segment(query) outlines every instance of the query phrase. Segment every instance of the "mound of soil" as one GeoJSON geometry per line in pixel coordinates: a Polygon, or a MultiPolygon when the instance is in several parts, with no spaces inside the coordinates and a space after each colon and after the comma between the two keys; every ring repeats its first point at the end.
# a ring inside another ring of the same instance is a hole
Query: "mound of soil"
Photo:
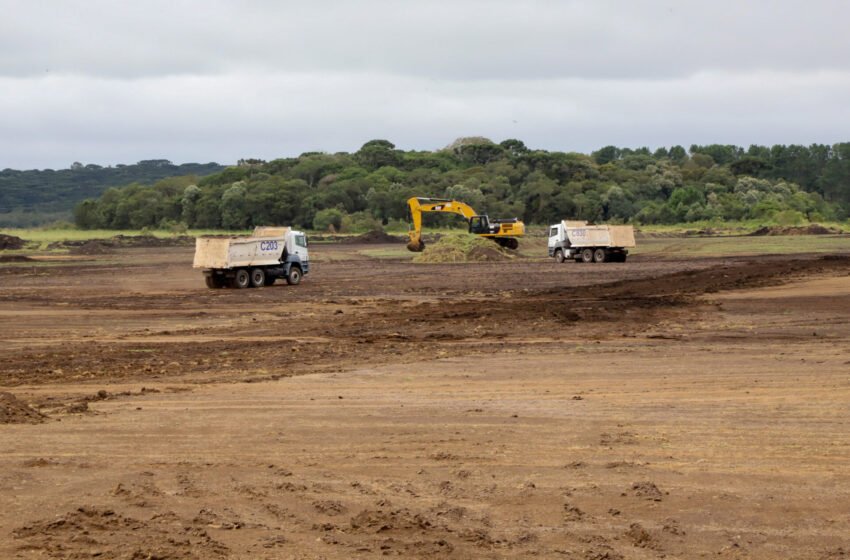
{"type": "Polygon", "coordinates": [[[468,254],[468,260],[476,262],[495,262],[500,261],[509,260],[513,257],[495,243],[490,246],[475,246],[468,254]]]}
{"type": "Polygon", "coordinates": [[[375,230],[353,237],[345,237],[340,240],[341,243],[362,244],[373,244],[396,243],[404,241],[403,238],[391,235],[381,230],[375,230]]]}
{"type": "Polygon", "coordinates": [[[70,248],[70,252],[75,254],[90,255],[102,254],[111,252],[115,246],[108,241],[110,240],[92,239],[94,240],[89,240],[78,246],[74,246],[70,248]]]}
{"type": "Polygon", "coordinates": [[[657,486],[652,481],[644,481],[640,482],[636,482],[631,486],[635,496],[643,498],[652,501],[662,501],[663,494],[657,486]]]}
{"type": "Polygon", "coordinates": [[[25,255],[0,255],[0,262],[30,262],[35,260],[25,255]]]}
{"type": "Polygon", "coordinates": [[[0,424],[37,424],[43,422],[47,417],[19,400],[13,394],[6,392],[0,392],[0,424]]]}
{"type": "Polygon", "coordinates": [[[117,248],[132,247],[159,247],[192,246],[196,240],[190,236],[185,236],[162,238],[148,235],[131,236],[120,234],[107,239],[71,240],[55,242],[48,245],[48,249],[69,249],[71,253],[90,255],[107,253],[117,248]]]}
{"type": "Polygon", "coordinates": [[[133,236],[117,235],[110,239],[120,247],[163,247],[186,246],[192,246],[195,242],[195,238],[190,236],[184,236],[161,238],[149,235],[133,236]]]}
{"type": "Polygon", "coordinates": [[[0,250],[15,250],[23,248],[25,241],[22,239],[16,236],[4,234],[0,234],[0,250]]]}
{"type": "Polygon", "coordinates": [[[443,263],[466,262],[496,262],[510,260],[515,258],[510,252],[490,240],[467,235],[450,235],[442,238],[435,243],[426,245],[426,249],[412,260],[418,263],[443,263]]]}
{"type": "Polygon", "coordinates": [[[840,229],[834,228],[829,228],[819,224],[811,224],[807,226],[763,226],[749,235],[755,236],[775,236],[786,235],[790,236],[797,235],[831,235],[844,233],[840,229]]]}
{"type": "Polygon", "coordinates": [[[60,516],[52,517],[23,526],[13,531],[12,535],[17,539],[23,541],[25,549],[38,551],[51,558],[89,558],[93,557],[139,559],[204,559],[229,557],[229,549],[206,533],[205,525],[188,523],[171,512],[157,515],[147,521],[127,517],[112,510],[89,506],[84,506],[60,516]]]}
{"type": "Polygon", "coordinates": [[[685,232],[652,232],[642,231],[636,228],[635,233],[635,239],[656,239],[679,238],[685,237],[687,236],[685,232]]]}
{"type": "MultiPolygon", "coordinates": [[[[356,236],[332,234],[314,234],[310,236],[310,240],[314,241],[345,244],[381,244],[404,243],[407,241],[407,236],[403,236],[392,235],[380,230],[375,230],[356,236]]],[[[443,236],[437,232],[430,234],[423,234],[421,238],[427,242],[425,243],[437,241],[443,236]]]]}

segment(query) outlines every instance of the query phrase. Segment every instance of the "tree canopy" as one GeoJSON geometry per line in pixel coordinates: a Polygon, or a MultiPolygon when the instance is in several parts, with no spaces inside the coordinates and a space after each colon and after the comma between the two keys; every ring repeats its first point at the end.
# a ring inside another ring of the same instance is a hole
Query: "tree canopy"
{"type": "Polygon", "coordinates": [[[368,141],[356,153],[309,153],[271,161],[249,160],[199,179],[172,179],[149,186],[138,184],[107,190],[100,198],[87,200],[76,207],[76,223],[81,227],[131,228],[181,222],[192,228],[246,228],[258,225],[291,225],[306,228],[349,228],[359,224],[375,224],[406,219],[408,196],[457,197],[492,217],[520,217],[528,223],[547,224],[567,217],[602,222],[677,223],[701,220],[781,219],[793,221],[844,220],[850,210],[850,143],[805,146],[789,145],[739,147],[726,145],[631,149],[607,146],[589,155],[529,149],[522,141],[512,138],[497,144],[483,137],[461,138],[440,151],[402,151],[385,139],[368,141]]]}
{"type": "Polygon", "coordinates": [[[0,226],[29,226],[60,218],[68,218],[77,203],[85,199],[99,196],[110,187],[127,185],[133,183],[148,185],[169,177],[184,175],[202,176],[221,171],[225,168],[217,163],[198,164],[194,163],[175,165],[167,159],[144,160],[132,165],[117,165],[113,167],[104,167],[94,164],[72,163],[68,169],[22,170],[5,169],[0,172],[0,226]]]}

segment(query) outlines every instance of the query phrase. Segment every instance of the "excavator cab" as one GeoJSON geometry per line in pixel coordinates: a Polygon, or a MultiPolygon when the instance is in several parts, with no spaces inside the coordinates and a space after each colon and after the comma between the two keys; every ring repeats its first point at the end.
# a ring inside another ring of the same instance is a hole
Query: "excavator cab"
{"type": "Polygon", "coordinates": [[[476,215],[469,218],[469,233],[476,234],[490,234],[492,233],[489,219],[487,215],[476,215]]]}

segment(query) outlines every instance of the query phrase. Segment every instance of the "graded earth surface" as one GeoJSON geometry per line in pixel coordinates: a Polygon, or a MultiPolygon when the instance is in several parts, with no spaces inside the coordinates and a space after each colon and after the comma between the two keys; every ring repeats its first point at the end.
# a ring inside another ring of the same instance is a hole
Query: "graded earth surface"
{"type": "Polygon", "coordinates": [[[848,254],[679,259],[635,256],[626,263],[590,265],[524,258],[503,263],[415,264],[405,259],[373,258],[353,244],[312,245],[313,268],[301,285],[242,290],[209,290],[191,265],[192,247],[138,247],[0,266],[0,558],[551,558],[584,559],[712,558],[837,560],[850,557],[850,260],[848,254]]]}

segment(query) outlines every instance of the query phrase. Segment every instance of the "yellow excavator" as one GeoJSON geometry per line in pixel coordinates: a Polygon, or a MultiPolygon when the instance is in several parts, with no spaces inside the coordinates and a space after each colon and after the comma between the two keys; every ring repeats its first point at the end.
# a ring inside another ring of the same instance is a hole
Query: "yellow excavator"
{"type": "Polygon", "coordinates": [[[525,230],[524,223],[517,218],[507,219],[491,219],[486,215],[479,215],[468,205],[462,202],[454,200],[417,197],[413,197],[407,200],[413,227],[409,234],[408,250],[415,252],[420,252],[424,249],[425,244],[421,237],[422,212],[446,212],[459,214],[468,220],[468,233],[491,239],[503,247],[514,249],[518,249],[518,238],[524,235],[525,230]]]}

